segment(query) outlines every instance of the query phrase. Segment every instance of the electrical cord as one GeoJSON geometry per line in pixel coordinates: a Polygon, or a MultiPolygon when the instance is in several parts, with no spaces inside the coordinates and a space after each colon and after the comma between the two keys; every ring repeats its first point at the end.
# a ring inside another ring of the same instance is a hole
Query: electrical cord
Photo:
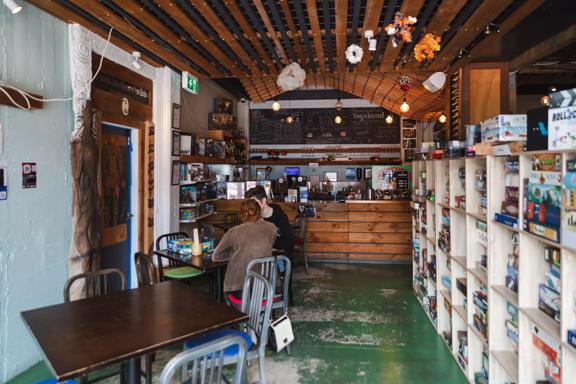
{"type": "MultiPolygon", "coordinates": [[[[41,99],[34,96],[25,91],[19,89],[13,86],[7,84],[6,82],[0,81],[0,90],[5,94],[15,107],[25,110],[30,110],[31,108],[30,99],[42,102],[64,102],[71,101],[82,96],[80,96],[65,98],[41,99]],[[7,88],[11,89],[19,93],[26,102],[27,106],[23,106],[16,102],[11,96],[6,89],[7,88]]],[[[107,52],[110,43],[112,32],[114,28],[111,27],[107,38],[106,45],[101,56],[98,68],[96,72],[89,82],[86,85],[79,93],[81,94],[88,89],[98,75],[101,70],[103,64],[103,60],[107,52]]]]}

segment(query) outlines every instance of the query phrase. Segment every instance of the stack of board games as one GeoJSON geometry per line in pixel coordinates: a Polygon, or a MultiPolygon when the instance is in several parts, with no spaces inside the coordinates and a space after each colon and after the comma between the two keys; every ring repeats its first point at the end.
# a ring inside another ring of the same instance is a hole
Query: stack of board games
{"type": "Polygon", "coordinates": [[[514,292],[518,293],[518,277],[519,259],[518,255],[519,251],[519,234],[514,231],[511,235],[511,240],[512,248],[510,253],[508,253],[506,270],[505,283],[507,288],[514,292]]]}
{"type": "Polygon", "coordinates": [[[457,331],[458,348],[457,359],[458,363],[462,366],[462,368],[466,369],[468,362],[468,340],[467,331],[457,331]]]}
{"type": "Polygon", "coordinates": [[[519,336],[518,325],[518,308],[511,303],[507,301],[506,306],[507,317],[505,321],[506,333],[507,338],[509,339],[512,345],[514,352],[518,355],[519,336]]]}
{"type": "Polygon", "coordinates": [[[538,303],[539,309],[559,323],[560,323],[561,295],[561,269],[560,252],[557,248],[551,247],[545,247],[545,259],[548,265],[548,270],[545,275],[545,281],[539,284],[539,299],[538,303]]]}
{"type": "Polygon", "coordinates": [[[450,255],[450,210],[446,208],[442,208],[441,213],[441,223],[440,230],[438,236],[438,247],[443,250],[446,254],[450,255]]]}
{"type": "Polygon", "coordinates": [[[473,318],[473,326],[482,334],[485,339],[487,339],[488,333],[488,317],[487,312],[488,308],[487,287],[483,284],[481,284],[480,289],[474,292],[473,296],[473,301],[476,309],[473,318]]]}
{"type": "Polygon", "coordinates": [[[529,178],[524,180],[524,187],[525,191],[524,198],[524,221],[523,225],[524,229],[534,234],[556,242],[560,242],[561,192],[561,162],[559,154],[547,153],[547,154],[532,155],[532,169],[529,174],[529,178]]]}
{"type": "Polygon", "coordinates": [[[496,221],[514,228],[518,228],[519,202],[519,161],[517,157],[508,158],[504,163],[504,200],[501,206],[501,212],[495,212],[495,220],[496,221]]]}
{"type": "Polygon", "coordinates": [[[480,203],[480,213],[486,214],[487,208],[487,186],[486,169],[478,169],[475,173],[475,189],[481,194],[480,203]]]}
{"type": "Polygon", "coordinates": [[[561,232],[562,244],[571,248],[576,249],[576,159],[568,159],[565,164],[565,174],[563,178],[563,184],[564,188],[561,232]]]}
{"type": "Polygon", "coordinates": [[[474,376],[474,380],[475,384],[488,384],[489,360],[488,353],[487,349],[482,352],[482,363],[481,370],[480,372],[476,372],[474,376]]]}
{"type": "Polygon", "coordinates": [[[538,326],[532,323],[530,324],[530,328],[532,335],[532,341],[538,350],[540,350],[543,356],[541,360],[544,366],[544,379],[553,384],[560,384],[561,382],[560,343],[551,336],[544,330],[538,326]]]}

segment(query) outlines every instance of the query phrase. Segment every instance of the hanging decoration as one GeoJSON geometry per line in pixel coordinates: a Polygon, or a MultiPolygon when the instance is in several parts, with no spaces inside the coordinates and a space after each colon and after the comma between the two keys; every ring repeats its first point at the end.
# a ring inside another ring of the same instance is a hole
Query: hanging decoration
{"type": "Polygon", "coordinates": [[[436,92],[443,88],[446,82],[447,78],[446,74],[442,72],[435,72],[425,80],[422,84],[424,88],[428,91],[432,93],[436,92]]]}
{"type": "Polygon", "coordinates": [[[394,19],[394,23],[390,23],[389,25],[384,28],[387,34],[392,37],[392,43],[393,47],[397,47],[402,41],[407,43],[412,42],[412,32],[414,28],[413,26],[417,21],[417,17],[407,16],[405,17],[401,12],[396,12],[394,19]]]}
{"type": "Polygon", "coordinates": [[[363,56],[363,49],[359,46],[355,44],[352,44],[345,50],[346,58],[351,64],[356,64],[360,62],[363,56]]]}
{"type": "Polygon", "coordinates": [[[405,93],[409,91],[410,89],[410,78],[407,76],[401,76],[400,80],[399,81],[401,91],[405,93]]]}
{"type": "Polygon", "coordinates": [[[290,91],[299,88],[303,86],[306,78],[306,73],[297,62],[293,62],[285,67],[278,76],[276,84],[285,91],[290,91]]]}
{"type": "Polygon", "coordinates": [[[432,33],[426,33],[420,41],[414,47],[414,55],[415,59],[419,62],[426,61],[430,61],[435,58],[436,52],[440,51],[441,47],[440,43],[441,37],[436,35],[432,33]]]}

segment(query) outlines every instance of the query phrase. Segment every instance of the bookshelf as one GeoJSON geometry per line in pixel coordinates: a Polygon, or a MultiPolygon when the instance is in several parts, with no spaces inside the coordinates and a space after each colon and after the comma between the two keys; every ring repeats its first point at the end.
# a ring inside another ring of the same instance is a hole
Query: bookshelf
{"type": "Polygon", "coordinates": [[[567,162],[576,158],[576,152],[558,151],[555,159],[548,153],[523,153],[518,156],[490,156],[413,162],[414,198],[413,230],[414,254],[413,277],[418,299],[439,334],[470,382],[511,383],[532,383],[552,377],[558,383],[576,383],[576,348],[568,343],[568,330],[576,329],[576,249],[566,222],[575,210],[575,195],[562,184],[573,164],[567,162]],[[553,197],[550,207],[560,204],[558,216],[564,218],[563,227],[557,228],[561,243],[554,241],[555,233],[527,223],[554,218],[556,212],[546,204],[546,213],[541,213],[532,205],[536,194],[533,184],[539,181],[542,199],[553,197]],[[561,315],[557,316],[552,306],[543,306],[540,299],[542,290],[555,285],[559,294],[551,302],[559,305],[561,315]],[[535,160],[534,155],[545,155],[541,163],[556,164],[557,171],[549,171],[545,166],[538,170],[540,160],[535,160]],[[559,180],[555,188],[545,185],[549,179],[559,180]],[[505,223],[497,215],[506,214],[505,223]],[[558,172],[551,175],[541,172],[558,172]]]}

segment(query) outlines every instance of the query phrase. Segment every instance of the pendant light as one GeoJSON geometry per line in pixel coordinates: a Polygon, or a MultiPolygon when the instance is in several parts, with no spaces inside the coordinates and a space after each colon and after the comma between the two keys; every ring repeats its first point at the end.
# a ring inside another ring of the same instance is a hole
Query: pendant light
{"type": "Polygon", "coordinates": [[[385,122],[389,125],[393,123],[394,121],[394,119],[391,114],[388,114],[386,118],[385,117],[385,122]]]}
{"type": "Polygon", "coordinates": [[[276,112],[280,110],[281,109],[281,105],[277,100],[274,100],[273,104],[272,102],[272,110],[276,112]]]}
{"type": "MultiPolygon", "coordinates": [[[[340,95],[339,81],[339,77],[338,76],[337,83],[338,93],[338,97],[337,101],[335,105],[335,109],[338,111],[342,110],[343,108],[343,103],[341,102],[340,95]]],[[[334,119],[334,123],[338,125],[342,123],[342,118],[338,112],[334,119]]]]}
{"type": "Polygon", "coordinates": [[[447,119],[447,116],[442,112],[438,119],[439,122],[443,124],[446,123],[447,119]]]}
{"type": "Polygon", "coordinates": [[[335,124],[339,124],[338,125],[342,123],[342,117],[340,115],[336,115],[334,120],[335,124]]]}
{"type": "Polygon", "coordinates": [[[289,124],[293,124],[294,120],[294,116],[293,118],[290,107],[291,101],[289,98],[288,112],[288,116],[286,118],[286,123],[289,124]]]}
{"type": "Polygon", "coordinates": [[[409,111],[410,107],[406,100],[406,96],[404,96],[402,104],[400,106],[400,111],[403,113],[407,113],[409,111]]]}

